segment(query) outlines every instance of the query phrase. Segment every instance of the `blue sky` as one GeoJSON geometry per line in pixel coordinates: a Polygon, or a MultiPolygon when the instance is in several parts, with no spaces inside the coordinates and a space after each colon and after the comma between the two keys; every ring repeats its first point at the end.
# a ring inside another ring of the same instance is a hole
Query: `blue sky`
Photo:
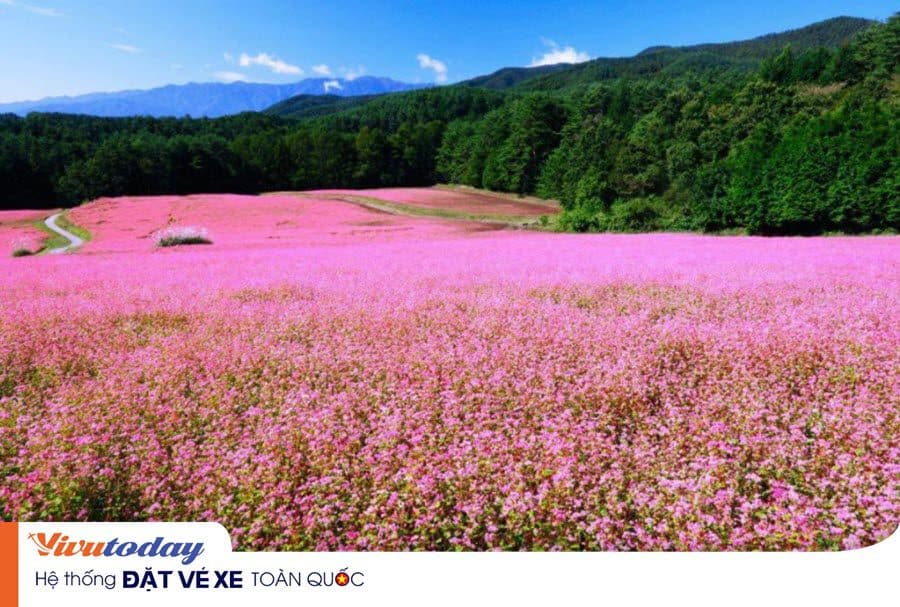
{"type": "Polygon", "coordinates": [[[655,44],[678,45],[741,39],[797,27],[832,16],[847,15],[885,19],[898,9],[896,1],[764,0],[748,3],[674,0],[572,2],[548,0],[477,0],[464,2],[339,0],[335,2],[215,0],[0,0],[0,102],[91,92],[153,87],[169,83],[244,80],[263,82],[290,82],[312,76],[379,75],[411,82],[453,82],[494,71],[500,67],[629,55],[655,44]]]}

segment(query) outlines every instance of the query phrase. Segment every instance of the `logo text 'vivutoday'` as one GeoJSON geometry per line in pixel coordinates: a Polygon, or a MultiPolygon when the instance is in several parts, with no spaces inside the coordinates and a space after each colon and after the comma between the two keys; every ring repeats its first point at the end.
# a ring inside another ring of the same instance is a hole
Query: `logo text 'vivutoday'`
{"type": "Polygon", "coordinates": [[[97,557],[125,557],[132,556],[181,558],[182,564],[190,564],[205,550],[202,542],[171,542],[162,537],[157,537],[151,541],[140,543],[133,541],[120,541],[118,537],[105,541],[74,540],[58,532],[50,535],[43,533],[29,534],[28,538],[36,545],[39,556],[52,556],[70,557],[74,556],[97,557]]]}

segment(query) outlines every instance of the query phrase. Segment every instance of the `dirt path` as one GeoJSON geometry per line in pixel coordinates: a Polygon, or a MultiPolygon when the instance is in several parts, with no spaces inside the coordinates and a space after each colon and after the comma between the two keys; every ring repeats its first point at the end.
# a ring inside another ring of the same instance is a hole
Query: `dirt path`
{"type": "Polygon", "coordinates": [[[50,254],[58,254],[63,253],[81,246],[85,241],[81,238],[61,227],[56,222],[62,213],[57,213],[47,218],[44,222],[47,228],[59,235],[69,240],[69,244],[64,246],[59,247],[46,251],[50,254]]]}

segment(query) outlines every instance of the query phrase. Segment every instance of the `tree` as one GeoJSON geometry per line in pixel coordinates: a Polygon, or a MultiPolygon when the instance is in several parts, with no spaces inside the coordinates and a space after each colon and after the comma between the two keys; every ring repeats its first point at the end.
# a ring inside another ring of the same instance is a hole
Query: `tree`
{"type": "Polygon", "coordinates": [[[558,102],[551,97],[541,94],[532,94],[515,101],[509,107],[509,112],[511,128],[508,136],[497,151],[490,156],[485,168],[485,185],[492,188],[524,194],[534,192],[541,166],[559,142],[562,128],[566,119],[566,109],[558,102]]]}
{"type": "Polygon", "coordinates": [[[760,69],[760,74],[765,80],[779,84],[785,84],[791,82],[794,72],[794,55],[789,44],[778,55],[771,59],[764,61],[760,69]]]}
{"type": "Polygon", "coordinates": [[[390,148],[387,138],[381,129],[363,126],[355,137],[354,144],[357,160],[357,165],[353,175],[354,184],[364,187],[374,187],[391,181],[390,166],[390,148]]]}

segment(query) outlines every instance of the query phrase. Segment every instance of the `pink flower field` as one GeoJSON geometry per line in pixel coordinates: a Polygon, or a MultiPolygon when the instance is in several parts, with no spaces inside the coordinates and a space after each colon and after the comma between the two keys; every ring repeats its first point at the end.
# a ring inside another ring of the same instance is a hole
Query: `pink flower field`
{"type": "Polygon", "coordinates": [[[23,210],[21,211],[0,211],[0,257],[4,257],[17,250],[26,250],[33,253],[40,249],[46,234],[33,225],[47,216],[49,212],[33,210],[23,210]]]}
{"type": "Polygon", "coordinates": [[[103,199],[70,211],[70,219],[94,237],[76,253],[0,260],[0,517],[17,520],[206,520],[223,522],[239,549],[306,550],[664,550],[847,549],[870,545],[892,534],[900,520],[900,241],[897,237],[763,238],[684,235],[576,235],[510,230],[469,222],[398,216],[313,196],[209,196],[103,199]],[[203,227],[213,245],[156,248],[152,234],[171,225],[203,227]]]}

